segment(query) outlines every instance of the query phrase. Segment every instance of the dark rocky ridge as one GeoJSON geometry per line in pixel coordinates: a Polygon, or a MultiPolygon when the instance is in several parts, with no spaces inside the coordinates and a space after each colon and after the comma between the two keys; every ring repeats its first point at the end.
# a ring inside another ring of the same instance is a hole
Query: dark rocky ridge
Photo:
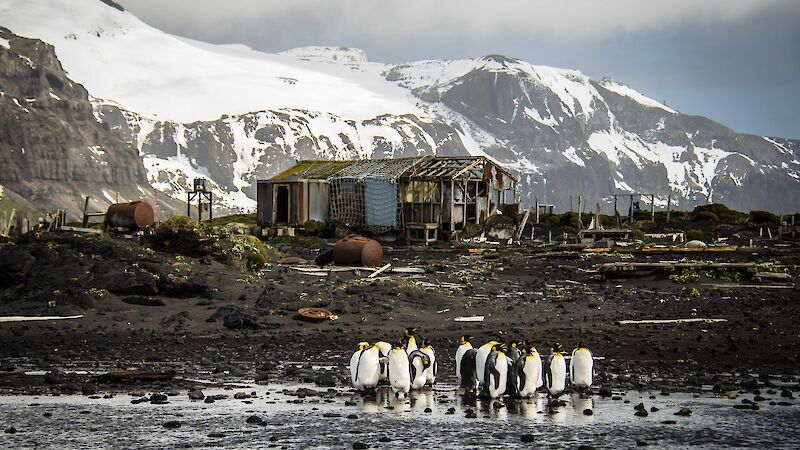
{"type": "MultiPolygon", "coordinates": [[[[52,46],[39,40],[23,38],[15,35],[7,29],[0,27],[0,37],[9,41],[10,50],[0,45],[0,183],[4,188],[4,194],[20,207],[37,212],[61,208],[76,214],[83,209],[82,195],[92,195],[91,209],[102,209],[110,203],[102,191],[115,195],[119,193],[120,199],[153,198],[155,194],[148,182],[145,170],[136,150],[118,133],[96,119],[86,90],[67,76],[57,58],[52,46]]],[[[161,203],[169,212],[174,207],[161,203]]]]}

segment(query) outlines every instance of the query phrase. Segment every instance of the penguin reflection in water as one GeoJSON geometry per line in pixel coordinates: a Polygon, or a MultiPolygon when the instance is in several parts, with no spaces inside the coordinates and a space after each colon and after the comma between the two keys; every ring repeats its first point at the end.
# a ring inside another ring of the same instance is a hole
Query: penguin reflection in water
{"type": "Polygon", "coordinates": [[[556,343],[550,349],[551,353],[546,361],[544,373],[545,377],[545,384],[549,394],[557,398],[565,389],[566,385],[566,362],[561,352],[561,344],[556,343]]]}

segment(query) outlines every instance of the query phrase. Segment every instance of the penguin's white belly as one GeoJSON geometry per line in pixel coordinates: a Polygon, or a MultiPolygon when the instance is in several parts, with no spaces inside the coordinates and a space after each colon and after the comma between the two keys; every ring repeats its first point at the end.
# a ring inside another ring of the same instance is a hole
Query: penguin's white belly
{"type": "Polygon", "coordinates": [[[498,398],[506,392],[508,372],[509,360],[505,355],[498,355],[495,361],[495,368],[498,374],[490,373],[490,379],[486,381],[488,384],[490,398],[498,398]]]}
{"type": "Polygon", "coordinates": [[[420,358],[414,358],[412,363],[415,369],[415,375],[413,380],[411,380],[411,389],[417,390],[422,388],[425,385],[427,378],[426,370],[425,369],[420,358]]]}
{"type": "Polygon", "coordinates": [[[380,354],[377,348],[373,347],[362,352],[361,356],[358,362],[357,381],[361,389],[373,388],[377,386],[380,376],[380,362],[379,360],[380,354]]]}
{"type": "Polygon", "coordinates": [[[352,384],[355,389],[360,389],[360,383],[357,382],[358,378],[357,376],[358,364],[362,350],[358,350],[352,355],[349,366],[351,377],[352,384]]]}
{"type": "Polygon", "coordinates": [[[537,383],[534,389],[538,389],[543,386],[544,383],[542,370],[543,371],[542,361],[540,356],[538,352],[534,352],[532,356],[533,362],[533,367],[535,368],[537,379],[537,383]]]}
{"type": "Polygon", "coordinates": [[[435,383],[436,369],[436,357],[433,348],[426,347],[420,350],[430,358],[430,363],[429,367],[425,370],[426,378],[426,383],[432,385],[435,383]]]}
{"type": "Polygon", "coordinates": [[[409,362],[406,353],[402,350],[392,350],[389,355],[389,360],[388,365],[390,386],[395,394],[400,393],[408,393],[410,389],[411,379],[410,381],[409,362]]]}
{"type": "Polygon", "coordinates": [[[593,360],[590,352],[579,348],[573,355],[571,362],[571,376],[572,384],[579,387],[588,387],[592,385],[593,360]]]}
{"type": "Polygon", "coordinates": [[[535,393],[537,389],[541,384],[541,363],[540,359],[533,356],[526,356],[525,364],[522,371],[524,375],[524,384],[520,386],[519,391],[520,396],[525,398],[530,397],[535,393]],[[537,368],[537,359],[539,359],[537,368]]]}
{"type": "Polygon", "coordinates": [[[557,394],[564,391],[566,383],[566,365],[563,357],[555,357],[550,363],[550,377],[548,381],[548,391],[552,394],[557,394]]]}
{"type": "Polygon", "coordinates": [[[473,348],[470,343],[466,343],[460,345],[457,349],[455,355],[455,369],[457,378],[460,386],[462,380],[461,371],[461,361],[464,355],[468,350],[473,348]]]}

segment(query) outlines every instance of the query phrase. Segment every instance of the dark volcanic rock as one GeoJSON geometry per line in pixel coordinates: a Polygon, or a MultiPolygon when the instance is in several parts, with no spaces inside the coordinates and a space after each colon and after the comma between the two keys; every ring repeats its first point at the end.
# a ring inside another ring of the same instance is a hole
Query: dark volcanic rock
{"type": "Polygon", "coordinates": [[[216,321],[221,318],[223,321],[223,326],[232,329],[258,329],[262,327],[261,323],[255,315],[251,313],[243,311],[239,308],[234,306],[226,306],[218,309],[207,321],[212,322],[216,321]]]}

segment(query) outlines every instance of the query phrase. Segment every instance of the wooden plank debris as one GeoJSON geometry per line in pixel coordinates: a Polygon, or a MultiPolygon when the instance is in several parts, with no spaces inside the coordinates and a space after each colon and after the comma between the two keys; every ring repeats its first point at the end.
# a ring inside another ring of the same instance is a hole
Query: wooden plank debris
{"type": "Polygon", "coordinates": [[[387,263],[387,264],[376,270],[367,277],[370,278],[374,278],[381,273],[385,271],[391,267],[391,263],[387,263]]]}
{"type": "Polygon", "coordinates": [[[485,316],[461,316],[463,317],[458,317],[454,318],[454,322],[483,322],[485,316]]]}
{"type": "Polygon", "coordinates": [[[72,316],[4,316],[0,317],[0,323],[7,322],[16,322],[39,321],[62,320],[75,319],[84,317],[84,315],[74,315],[72,316]]]}
{"type": "Polygon", "coordinates": [[[103,234],[103,230],[99,229],[79,227],[67,226],[62,226],[58,229],[61,231],[64,231],[82,233],[99,234],[103,234]]]}
{"type": "Polygon", "coordinates": [[[665,319],[643,320],[621,320],[616,322],[617,325],[636,324],[671,324],[694,323],[699,322],[706,323],[710,323],[727,322],[727,319],[694,318],[688,318],[686,319],[665,319]]]}
{"type": "Polygon", "coordinates": [[[794,285],[771,285],[749,284],[713,284],[708,287],[715,289],[794,289],[794,285]]]}

